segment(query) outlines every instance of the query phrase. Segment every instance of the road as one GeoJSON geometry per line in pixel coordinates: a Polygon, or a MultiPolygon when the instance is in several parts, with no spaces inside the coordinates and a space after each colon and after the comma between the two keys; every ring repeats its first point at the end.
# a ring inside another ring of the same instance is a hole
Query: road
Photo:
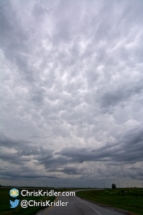
{"type": "Polygon", "coordinates": [[[67,206],[56,206],[49,208],[47,208],[39,212],[38,215],[122,215],[126,213],[124,213],[113,210],[102,207],[99,206],[93,203],[91,203],[85,200],[81,199],[80,198],[75,196],[76,197],[64,197],[60,196],[59,198],[58,196],[58,200],[60,200],[63,202],[68,202],[67,206]]]}

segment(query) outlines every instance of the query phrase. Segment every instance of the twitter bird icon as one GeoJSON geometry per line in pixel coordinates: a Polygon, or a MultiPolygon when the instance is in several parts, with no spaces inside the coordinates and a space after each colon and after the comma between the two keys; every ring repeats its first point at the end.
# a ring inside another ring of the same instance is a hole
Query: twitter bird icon
{"type": "Polygon", "coordinates": [[[11,201],[10,199],[10,202],[11,208],[15,208],[19,205],[19,201],[21,200],[16,199],[15,201],[11,201]]]}

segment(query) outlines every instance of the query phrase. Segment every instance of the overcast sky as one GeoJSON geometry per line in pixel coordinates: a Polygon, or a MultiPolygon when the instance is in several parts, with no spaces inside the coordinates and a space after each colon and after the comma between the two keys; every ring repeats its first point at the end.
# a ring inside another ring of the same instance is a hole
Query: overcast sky
{"type": "Polygon", "coordinates": [[[110,186],[114,183],[120,186],[141,186],[143,181],[143,0],[137,0],[79,0],[64,0],[58,1],[54,0],[32,0],[28,1],[22,0],[0,0],[0,46],[1,76],[0,105],[1,181],[1,185],[72,186],[92,186],[97,187],[110,186]]]}

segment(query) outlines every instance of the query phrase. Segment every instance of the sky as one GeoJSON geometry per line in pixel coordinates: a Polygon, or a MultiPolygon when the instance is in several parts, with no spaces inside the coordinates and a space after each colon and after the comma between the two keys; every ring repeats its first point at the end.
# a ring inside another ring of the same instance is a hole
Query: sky
{"type": "Polygon", "coordinates": [[[79,1],[73,0],[32,0],[28,1],[22,0],[0,0],[0,59],[1,63],[0,86],[0,140],[1,150],[0,154],[1,168],[0,184],[7,185],[74,187],[111,187],[111,183],[116,183],[117,187],[130,186],[143,186],[143,0],[83,0],[79,1]]]}

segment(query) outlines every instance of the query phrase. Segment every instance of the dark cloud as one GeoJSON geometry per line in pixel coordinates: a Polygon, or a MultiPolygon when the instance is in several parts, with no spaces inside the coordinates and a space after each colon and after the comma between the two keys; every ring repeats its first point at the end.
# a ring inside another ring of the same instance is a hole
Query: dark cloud
{"type": "Polygon", "coordinates": [[[142,80],[140,80],[136,83],[132,84],[133,83],[128,83],[128,86],[120,86],[117,88],[116,86],[114,90],[112,88],[112,91],[108,91],[103,94],[101,98],[101,106],[105,109],[109,107],[115,106],[120,104],[122,102],[126,103],[127,102],[128,102],[131,96],[135,96],[141,93],[142,93],[143,89],[142,82],[142,80]]]}
{"type": "Polygon", "coordinates": [[[141,128],[132,130],[129,133],[122,137],[119,137],[119,141],[118,138],[115,142],[111,143],[107,143],[106,145],[96,149],[82,148],[65,148],[61,151],[57,153],[66,157],[71,158],[73,162],[79,162],[77,163],[88,161],[95,161],[106,162],[110,161],[115,162],[133,163],[136,162],[143,161],[142,155],[143,151],[143,139],[142,130],[142,126],[141,128]]]}
{"type": "MultiPolygon", "coordinates": [[[[83,148],[79,148],[75,147],[62,149],[62,151],[56,152],[49,151],[45,148],[35,148],[29,145],[23,149],[21,143],[17,148],[17,142],[8,140],[12,143],[11,149],[16,146],[17,151],[14,153],[10,151],[5,153],[4,151],[1,156],[1,160],[13,164],[17,165],[19,175],[18,178],[45,178],[58,178],[57,173],[63,173],[67,175],[81,176],[86,174],[86,169],[80,166],[84,163],[88,163],[93,162],[97,163],[100,162],[100,164],[105,164],[109,166],[114,166],[117,162],[116,166],[132,164],[143,161],[142,155],[143,151],[143,146],[142,127],[138,128],[134,129],[127,133],[119,137],[112,143],[108,143],[104,146],[100,147],[96,149],[83,148]],[[36,174],[33,168],[27,168],[28,162],[33,161],[36,166],[44,165],[47,174],[44,175],[36,174]],[[26,172],[23,172],[23,169],[26,169],[26,172]]],[[[128,176],[135,179],[135,174],[139,173],[138,174],[137,178],[141,178],[142,175],[139,168],[131,167],[128,169],[127,167],[128,176]]],[[[4,169],[1,174],[9,178],[14,178],[17,173],[17,170],[13,171],[8,171],[6,175],[4,169]]],[[[98,167],[96,171],[98,175],[105,177],[106,173],[103,169],[98,167]]],[[[118,172],[115,174],[122,176],[126,173],[122,172],[124,173],[118,172]]],[[[6,143],[6,147],[8,147],[6,143]]],[[[108,176],[112,173],[108,174],[108,176]]]]}

